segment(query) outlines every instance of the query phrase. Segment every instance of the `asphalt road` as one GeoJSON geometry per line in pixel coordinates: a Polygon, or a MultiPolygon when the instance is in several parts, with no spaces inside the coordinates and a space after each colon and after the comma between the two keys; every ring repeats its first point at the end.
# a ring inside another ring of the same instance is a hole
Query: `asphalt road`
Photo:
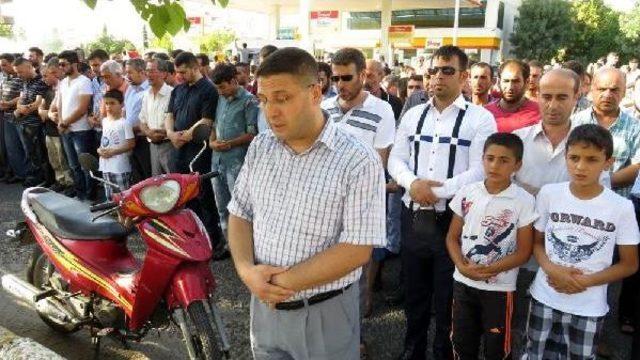
{"type": "MultiPolygon", "coordinates": [[[[69,336],[63,336],[52,331],[41,321],[35,312],[26,305],[0,290],[0,324],[18,335],[32,338],[68,359],[94,359],[94,351],[87,332],[81,331],[69,336]]],[[[373,316],[364,322],[364,335],[369,345],[369,350],[372,359],[393,359],[398,356],[402,349],[405,322],[403,312],[398,308],[391,308],[382,300],[382,296],[394,290],[398,284],[399,260],[393,259],[384,269],[382,293],[376,293],[373,316]]],[[[239,280],[230,260],[211,264],[218,283],[217,297],[232,345],[232,359],[251,359],[249,344],[249,293],[239,280]]],[[[19,202],[22,190],[21,186],[0,184],[0,270],[21,275],[31,250],[29,247],[21,246],[14,240],[5,236],[6,231],[14,226],[22,217],[19,206],[19,202]]],[[[163,331],[150,333],[141,343],[129,343],[130,349],[125,349],[121,344],[108,340],[104,341],[101,349],[100,358],[107,359],[186,359],[186,352],[177,330],[171,329],[163,331]]],[[[606,326],[605,335],[616,352],[611,359],[622,360],[629,360],[630,338],[619,333],[617,324],[606,326]]],[[[144,251],[143,245],[134,240],[128,246],[135,252],[140,253],[144,251]]]]}

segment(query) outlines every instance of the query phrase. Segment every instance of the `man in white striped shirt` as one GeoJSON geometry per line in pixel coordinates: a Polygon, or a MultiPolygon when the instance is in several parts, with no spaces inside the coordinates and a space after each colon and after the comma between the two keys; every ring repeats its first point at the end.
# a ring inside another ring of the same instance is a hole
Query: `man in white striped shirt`
{"type": "Polygon", "coordinates": [[[383,246],[385,241],[384,174],[380,159],[373,149],[337,127],[320,108],[322,93],[317,77],[318,66],[313,57],[302,49],[286,48],[273,53],[261,64],[257,73],[259,86],[258,95],[271,129],[257,136],[251,144],[233,191],[233,198],[229,206],[229,245],[239,276],[251,292],[251,340],[254,359],[359,359],[359,327],[358,280],[362,265],[368,262],[373,246],[383,246]]]}
{"type": "Polygon", "coordinates": [[[453,358],[452,348],[449,336],[450,332],[454,266],[446,250],[445,239],[451,218],[451,211],[447,207],[447,203],[462,186],[483,179],[482,156],[484,143],[487,137],[496,131],[496,125],[493,115],[483,108],[466,101],[460,92],[468,77],[467,67],[468,57],[461,49],[454,46],[443,46],[435,52],[430,73],[434,82],[434,97],[428,102],[410,109],[401,120],[389,160],[389,173],[405,190],[401,230],[403,234],[401,252],[405,291],[405,312],[407,320],[407,328],[404,351],[400,359],[421,360],[426,358],[427,336],[431,315],[431,302],[433,297],[436,313],[436,332],[433,347],[433,358],[437,360],[453,358]]]}

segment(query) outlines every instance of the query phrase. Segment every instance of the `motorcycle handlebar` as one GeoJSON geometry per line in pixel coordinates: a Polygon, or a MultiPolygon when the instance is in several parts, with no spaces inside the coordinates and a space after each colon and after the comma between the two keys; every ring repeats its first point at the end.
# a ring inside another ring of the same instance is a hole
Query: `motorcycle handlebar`
{"type": "Polygon", "coordinates": [[[218,171],[215,171],[200,175],[200,180],[206,180],[210,179],[219,175],[219,173],[218,171]]]}
{"type": "Polygon", "coordinates": [[[103,203],[91,206],[90,209],[91,212],[102,211],[100,210],[105,210],[118,206],[118,204],[112,201],[108,201],[103,203]]]}

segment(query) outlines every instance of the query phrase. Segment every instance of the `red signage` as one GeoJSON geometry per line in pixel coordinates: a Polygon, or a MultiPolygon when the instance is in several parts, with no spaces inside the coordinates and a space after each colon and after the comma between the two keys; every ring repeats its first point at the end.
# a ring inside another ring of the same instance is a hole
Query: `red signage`
{"type": "Polygon", "coordinates": [[[311,19],[315,20],[318,19],[338,19],[339,13],[338,11],[312,11],[311,14],[311,19]]]}
{"type": "Polygon", "coordinates": [[[197,25],[201,24],[202,20],[202,17],[187,17],[191,24],[197,25]]]}
{"type": "Polygon", "coordinates": [[[414,29],[414,25],[391,25],[393,26],[389,26],[389,33],[392,34],[402,34],[413,33],[414,29]]]}

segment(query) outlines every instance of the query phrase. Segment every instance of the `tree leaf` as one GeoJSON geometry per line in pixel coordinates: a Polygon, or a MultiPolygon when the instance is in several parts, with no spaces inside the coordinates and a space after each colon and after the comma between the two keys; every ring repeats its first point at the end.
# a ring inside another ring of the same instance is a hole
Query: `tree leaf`
{"type": "Polygon", "coordinates": [[[167,13],[169,17],[169,20],[167,24],[167,30],[170,34],[174,35],[178,33],[184,26],[184,21],[186,18],[186,14],[181,5],[177,3],[173,3],[170,5],[164,7],[167,9],[167,13]]]}
{"type": "MultiPolygon", "coordinates": [[[[218,4],[222,7],[224,8],[227,7],[229,0],[217,0],[218,4]]],[[[215,6],[215,4],[216,0],[212,0],[212,4],[213,2],[215,6]]]]}
{"type": "Polygon", "coordinates": [[[149,21],[150,28],[156,37],[161,38],[167,31],[167,25],[168,15],[164,14],[160,9],[164,9],[160,6],[152,15],[149,21]]]}
{"type": "Polygon", "coordinates": [[[95,9],[97,2],[97,0],[83,0],[87,5],[88,6],[92,9],[95,9]]]}

